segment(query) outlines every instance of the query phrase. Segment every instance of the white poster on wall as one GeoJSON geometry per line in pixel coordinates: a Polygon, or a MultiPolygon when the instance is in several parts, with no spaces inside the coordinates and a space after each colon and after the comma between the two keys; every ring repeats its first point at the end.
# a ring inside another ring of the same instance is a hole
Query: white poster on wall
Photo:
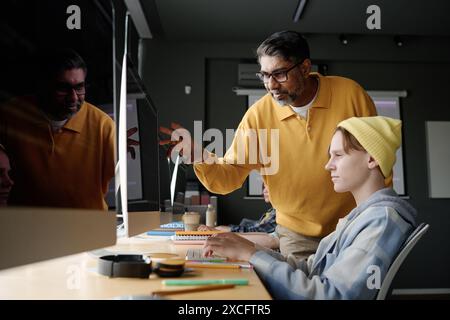
{"type": "Polygon", "coordinates": [[[450,145],[448,139],[450,136],[450,122],[446,121],[426,121],[426,137],[428,162],[429,192],[429,198],[450,198],[450,172],[449,168],[450,158],[450,145]]]}

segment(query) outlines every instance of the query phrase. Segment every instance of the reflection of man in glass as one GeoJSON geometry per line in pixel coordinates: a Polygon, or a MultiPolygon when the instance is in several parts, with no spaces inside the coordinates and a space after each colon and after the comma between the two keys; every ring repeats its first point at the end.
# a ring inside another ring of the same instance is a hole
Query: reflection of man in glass
{"type": "Polygon", "coordinates": [[[8,156],[4,147],[0,143],[0,207],[7,205],[9,194],[14,183],[10,176],[9,177],[10,171],[10,164],[8,156]]]}
{"type": "Polygon", "coordinates": [[[43,108],[51,120],[65,122],[76,114],[80,110],[85,98],[85,87],[86,67],[80,64],[74,63],[74,68],[61,71],[56,77],[55,81],[53,82],[54,88],[53,92],[49,96],[50,100],[47,104],[43,104],[43,108]]]}
{"type": "Polygon", "coordinates": [[[17,205],[68,207],[98,209],[108,209],[104,198],[110,181],[114,174],[114,152],[115,130],[114,122],[108,115],[85,100],[86,89],[85,82],[87,71],[86,64],[78,54],[71,50],[61,50],[50,54],[39,62],[42,69],[39,75],[40,79],[38,94],[14,99],[1,108],[0,123],[1,139],[9,153],[13,167],[15,186],[11,193],[10,204],[17,205]]]}

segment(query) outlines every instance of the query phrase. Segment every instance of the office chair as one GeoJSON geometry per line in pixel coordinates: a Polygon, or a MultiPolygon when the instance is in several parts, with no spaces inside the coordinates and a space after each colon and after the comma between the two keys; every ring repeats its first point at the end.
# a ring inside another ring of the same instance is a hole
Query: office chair
{"type": "Polygon", "coordinates": [[[409,253],[419,240],[427,231],[429,228],[429,224],[421,223],[411,234],[404,243],[401,248],[399,253],[389,268],[376,297],[376,300],[384,300],[390,291],[392,282],[398,270],[409,253]]]}

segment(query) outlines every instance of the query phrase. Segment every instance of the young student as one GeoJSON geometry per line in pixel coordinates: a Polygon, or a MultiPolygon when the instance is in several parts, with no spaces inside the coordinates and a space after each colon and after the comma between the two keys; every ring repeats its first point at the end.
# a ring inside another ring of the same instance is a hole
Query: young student
{"type": "Polygon", "coordinates": [[[339,123],[331,142],[329,153],[330,158],[325,168],[330,174],[336,192],[351,192],[357,205],[348,215],[339,220],[335,231],[321,241],[316,253],[303,260],[295,260],[292,255],[286,258],[274,252],[260,248],[252,243],[232,233],[221,234],[209,239],[204,246],[205,256],[212,253],[236,259],[249,260],[274,298],[279,299],[373,299],[379,289],[369,284],[382,283],[388,269],[403,243],[416,226],[415,218],[416,212],[413,207],[403,200],[390,188],[385,188],[385,178],[390,177],[395,160],[395,153],[401,142],[401,121],[390,118],[379,117],[353,117],[339,123]],[[379,276],[379,281],[371,281],[370,277],[379,276]]]}

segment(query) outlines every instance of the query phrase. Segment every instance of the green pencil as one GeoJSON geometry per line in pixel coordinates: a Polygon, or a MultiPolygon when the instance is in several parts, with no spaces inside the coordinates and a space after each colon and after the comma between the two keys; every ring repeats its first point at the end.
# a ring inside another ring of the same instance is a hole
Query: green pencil
{"type": "Polygon", "coordinates": [[[248,279],[204,279],[202,280],[164,280],[162,281],[163,285],[172,286],[180,286],[201,285],[225,284],[244,285],[248,285],[248,279]]]}

